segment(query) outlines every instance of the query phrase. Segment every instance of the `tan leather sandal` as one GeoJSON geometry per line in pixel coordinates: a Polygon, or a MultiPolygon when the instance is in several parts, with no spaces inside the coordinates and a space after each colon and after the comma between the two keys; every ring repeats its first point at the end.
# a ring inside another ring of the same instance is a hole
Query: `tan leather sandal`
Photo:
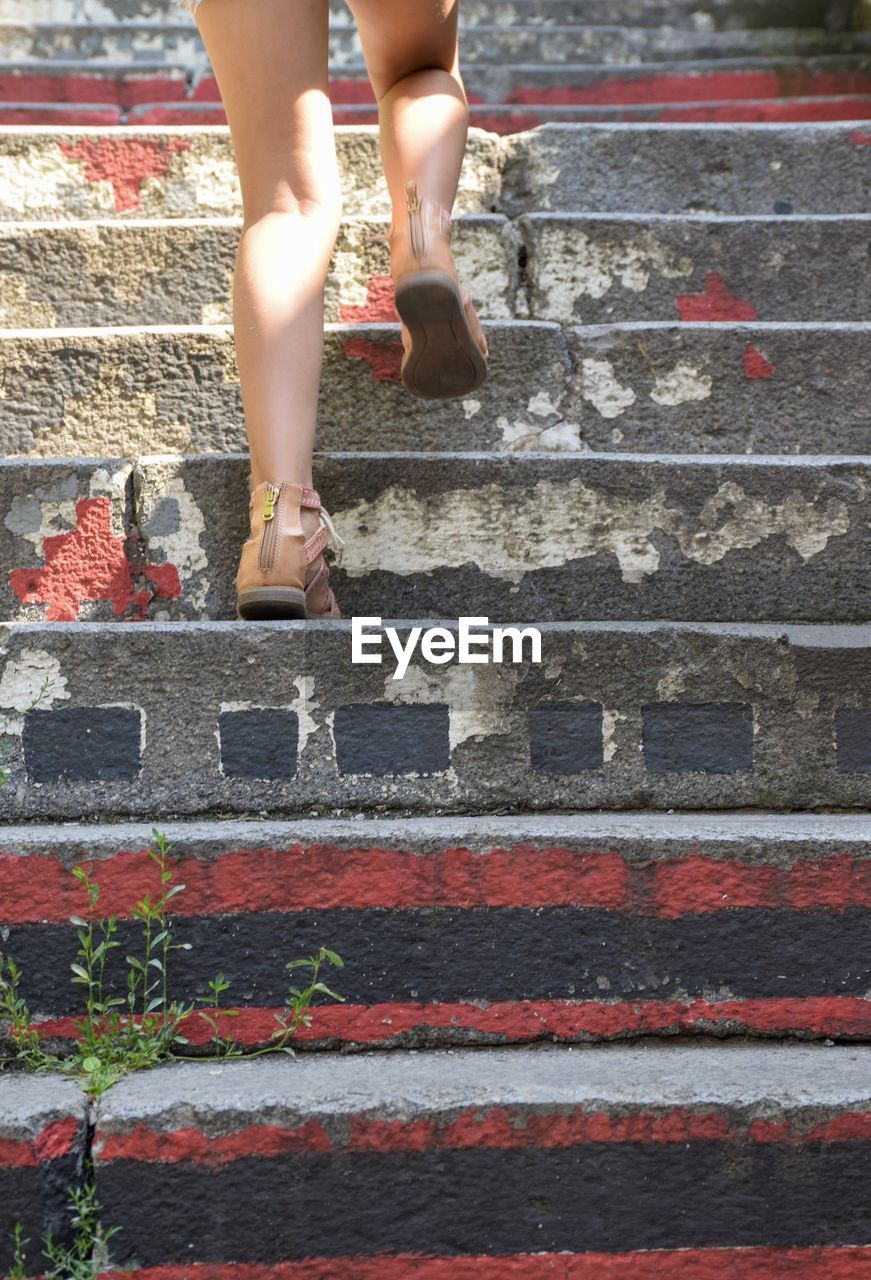
{"type": "Polygon", "coordinates": [[[238,617],[248,620],[267,620],[324,617],[339,618],[341,614],[329,584],[329,569],[322,555],[328,545],[340,556],[342,543],[316,492],[297,484],[263,482],[253,490],[249,503],[251,535],[244,544],[236,580],[238,617]],[[307,539],[301,524],[302,507],[319,511],[319,529],[307,539]]]}
{"type": "Polygon", "coordinates": [[[428,399],[443,399],[467,395],[483,383],[487,375],[487,345],[470,296],[458,278],[450,247],[452,221],[449,211],[419,194],[416,181],[406,183],[406,222],[399,227],[393,221],[388,235],[395,292],[395,305],[408,334],[401,369],[401,382],[413,395],[428,399]]]}

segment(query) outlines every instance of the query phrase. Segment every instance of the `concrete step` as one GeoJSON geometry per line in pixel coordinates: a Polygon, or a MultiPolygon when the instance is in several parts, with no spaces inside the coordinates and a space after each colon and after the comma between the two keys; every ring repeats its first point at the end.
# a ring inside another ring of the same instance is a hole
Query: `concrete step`
{"type": "Polygon", "coordinates": [[[794,217],[789,202],[782,202],[780,216],[728,218],[722,216],[525,214],[518,223],[525,246],[526,314],[538,319],[593,324],[679,319],[690,322],[783,321],[861,321],[867,317],[867,300],[871,286],[871,216],[794,217]]]}
{"type": "MultiPolygon", "coordinates": [[[[9,783],[0,790],[0,813],[11,821],[141,816],[154,823],[172,815],[384,811],[475,812],[590,809],[861,808],[871,801],[871,627],[660,623],[540,624],[541,663],[534,662],[534,637],[525,637],[522,662],[509,635],[499,664],[484,634],[483,664],[459,662],[458,622],[445,624],[456,658],[417,647],[403,675],[395,665],[389,636],[375,630],[377,665],[352,663],[351,623],[76,623],[19,624],[4,631],[0,705],[7,713],[9,783]],[[42,689],[40,705],[27,711],[42,689]]],[[[133,584],[121,564],[110,583],[94,583],[92,594],[110,595],[121,610],[135,602],[137,586],[173,595],[171,575],[147,564],[133,584]]],[[[177,565],[202,553],[193,522],[162,540],[177,565]]],[[[409,644],[410,622],[398,623],[398,643],[409,644]]],[[[518,595],[517,622],[529,617],[518,595]]]]}
{"type": "MultiPolygon", "coordinates": [[[[469,111],[472,126],[503,135],[520,133],[551,122],[586,123],[609,122],[638,123],[649,122],[694,124],[705,123],[792,123],[849,121],[855,123],[871,119],[871,96],[839,97],[818,97],[624,106],[583,107],[571,106],[536,106],[524,107],[472,104],[469,111]]],[[[67,125],[74,128],[84,125],[162,126],[226,125],[226,117],[221,103],[185,103],[147,104],[126,110],[118,106],[56,103],[0,103],[0,127],[12,125],[67,125]]],[[[376,104],[333,104],[333,125],[377,124],[376,104]]]]}
{"type": "MultiPolygon", "coordinates": [[[[507,26],[557,26],[580,22],[591,25],[653,26],[670,25],[702,31],[776,27],[826,27],[830,17],[829,0],[503,0],[464,0],[461,18],[467,24],[501,24],[507,26]]],[[[26,23],[89,23],[146,22],[158,25],[187,22],[193,26],[193,19],[173,0],[4,0],[4,17],[10,21],[26,23]]],[[[330,0],[331,22],[346,25],[351,18],[344,0],[330,0]]]]}
{"type": "MultiPolygon", "coordinates": [[[[788,204],[796,215],[867,213],[871,165],[871,145],[864,145],[865,131],[854,123],[842,125],[675,128],[663,126],[551,125],[519,137],[503,139],[472,132],[456,207],[460,213],[564,211],[598,213],[767,215],[788,204]]],[[[0,131],[2,219],[228,217],[240,214],[238,187],[228,132],[221,128],[107,128],[98,134],[73,128],[7,128],[0,131]]],[[[346,215],[387,215],[389,210],[374,128],[339,127],[336,138],[346,215]]]]}
{"type": "MultiPolygon", "coordinates": [[[[0,229],[0,313],[6,327],[229,323],[231,316],[231,288],[241,221],[234,219],[190,220],[142,220],[93,220],[84,223],[4,224],[0,229]]],[[[340,229],[326,286],[325,316],[328,321],[359,322],[396,321],[387,239],[388,219],[347,219],[340,229]]],[[[453,243],[457,265],[482,316],[501,320],[527,315],[520,291],[519,237],[503,215],[474,214],[454,220],[453,243]]]]}
{"type": "MultiPolygon", "coordinates": [[[[563,105],[567,106],[726,101],[769,98],[858,95],[871,94],[871,56],[865,53],[824,55],[805,59],[792,57],[744,58],[621,65],[468,64],[463,79],[471,100],[480,103],[563,105]]],[[[217,102],[220,96],[214,77],[206,74],[196,82],[187,65],[161,61],[91,65],[74,61],[53,60],[28,63],[0,62],[0,102],[114,104],[128,110],[141,105],[182,101],[217,102]]],[[[337,103],[374,102],[364,66],[344,64],[331,67],[331,99],[337,103]]]]}
{"type": "MultiPolygon", "coordinates": [[[[344,614],[437,619],[477,612],[503,623],[521,616],[546,621],[655,619],[674,616],[696,621],[864,622],[871,619],[867,566],[871,557],[870,458],[665,457],[575,454],[496,457],[480,454],[344,453],[316,457],[316,483],[347,547],[331,578],[344,614]]],[[[120,563],[129,579],[143,563],[152,566],[158,586],[148,613],[163,621],[234,618],[235,578],[241,545],[248,534],[248,455],[140,459],[136,464],[113,460],[0,463],[0,559],[11,569],[0,591],[0,618],[17,621],[111,618],[117,602],[98,589],[103,605],[87,606],[93,584],[116,584],[120,563]],[[139,535],[124,557],[122,536],[133,528],[139,535]]]]}
{"type": "MultiPolygon", "coordinates": [[[[458,268],[483,319],[531,319],[590,324],[649,321],[722,322],[863,322],[867,317],[867,299],[871,282],[871,215],[745,218],[663,215],[575,215],[525,214],[516,225],[497,214],[468,215],[455,219],[454,244],[458,268]]],[[[107,220],[78,223],[5,223],[0,228],[0,316],[6,328],[228,324],[232,319],[231,288],[241,222],[236,219],[107,220]]],[[[325,317],[328,322],[395,322],[386,219],[348,219],[342,223],[326,283],[325,317]]]]}
{"type": "Polygon", "coordinates": [[[58,1075],[25,1075],[6,1069],[0,1075],[0,1268],[12,1275],[13,1234],[17,1225],[30,1243],[31,1261],[46,1233],[50,1231],[60,1245],[70,1244],[72,1214],[68,1201],[69,1189],[81,1186],[83,1179],[83,1163],[89,1147],[86,1100],[77,1084],[58,1075]]]}
{"type": "Polygon", "coordinates": [[[412,1273],[436,1277],[622,1274],[639,1278],[739,1275],[859,1275],[867,1263],[869,1231],[866,1197],[870,1050],[864,1047],[671,1045],[652,1048],[535,1048],[232,1063],[220,1069],[187,1064],[129,1077],[100,1104],[94,1145],[97,1191],[108,1221],[121,1228],[111,1244],[117,1265],[136,1260],[149,1276],[176,1275],[202,1258],[218,1280],[241,1272],[273,1277],[302,1267],[314,1274],[397,1280],[412,1273]]]}
{"type": "MultiPolygon", "coordinates": [[[[533,64],[611,64],[624,65],[704,59],[782,57],[801,59],[830,55],[866,53],[871,49],[871,34],[855,32],[834,35],[820,29],[794,28],[712,31],[671,26],[639,28],[617,25],[585,26],[577,16],[566,25],[533,25],[464,23],[460,36],[464,73],[470,64],[495,62],[533,64]]],[[[41,63],[57,60],[89,67],[93,65],[167,61],[192,68],[206,69],[209,61],[197,31],[188,22],[142,23],[128,20],[115,24],[86,22],[41,24],[0,20],[0,62],[41,63]]],[[[331,27],[328,53],[335,68],[362,62],[363,53],[355,27],[344,24],[331,27]]]]}
{"type": "MultiPolygon", "coordinates": [[[[319,448],[334,450],[495,450],[508,453],[591,450],[657,453],[871,454],[871,437],[864,372],[871,359],[871,325],[649,324],[562,328],[549,322],[489,322],[490,374],[480,393],[463,401],[421,402],[408,395],[399,383],[401,347],[397,325],[328,325],[320,407],[319,448]]],[[[0,331],[0,366],[5,394],[0,400],[0,447],[6,455],[57,457],[244,451],[247,447],[231,331],[215,328],[0,331]]]]}
{"type": "MultiPolygon", "coordinates": [[[[345,1003],[319,1004],[297,1042],[302,1049],[374,1046],[401,1048],[556,1040],[575,1042],[664,1034],[867,1039],[871,1030],[871,820],[864,814],[825,815],[600,813],[595,815],[163,823],[175,882],[186,886],[173,900],[174,938],[193,949],[174,953],[170,989],[186,1002],[207,994],[209,979],[220,969],[232,985],[226,1000],[242,1009],[232,1033],[249,1047],[268,1040],[285,992],[284,962],[325,945],[339,952],[346,968],[331,976],[345,1003]]],[[[69,871],[87,858],[101,887],[101,910],[119,916],[122,954],[138,954],[140,933],[130,916],[132,904],[159,891],[148,824],[7,826],[0,837],[0,895],[4,903],[4,949],[23,971],[21,991],[51,1037],[68,1036],[78,999],[67,970],[77,942],[68,918],[81,912],[81,890],[69,871]]],[[[185,1032],[197,1052],[211,1034],[203,1023],[185,1032]]],[[[109,964],[107,990],[123,989],[123,965],[109,964]]]]}

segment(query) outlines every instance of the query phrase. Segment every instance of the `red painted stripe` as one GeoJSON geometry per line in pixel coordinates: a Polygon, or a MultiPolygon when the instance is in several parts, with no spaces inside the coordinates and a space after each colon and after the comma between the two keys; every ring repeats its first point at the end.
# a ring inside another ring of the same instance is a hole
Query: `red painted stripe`
{"type": "MultiPolygon", "coordinates": [[[[540,1280],[547,1276],[557,1280],[667,1280],[676,1275],[682,1280],[868,1280],[871,1275],[871,1248],[852,1246],[809,1248],[773,1248],[657,1250],[615,1254],[536,1254],[497,1256],[458,1256],[430,1258],[415,1254],[310,1259],[274,1265],[192,1263],[136,1270],[136,1280],[407,1280],[413,1276],[415,1280],[540,1280]]],[[[124,1280],[121,1273],[103,1273],[102,1280],[124,1280]]]]}
{"type": "Polygon", "coordinates": [[[173,1131],[153,1130],[142,1123],[126,1134],[96,1134],[96,1154],[101,1163],[123,1159],[152,1163],[191,1162],[217,1167],[248,1156],[273,1157],[291,1153],[421,1151],[473,1149],[565,1148],[598,1143],[658,1145],[695,1141],[724,1142],[798,1143],[871,1140],[871,1112],[847,1113],[802,1130],[786,1121],[753,1120],[747,1127],[737,1125],[723,1112],[695,1112],[679,1107],[658,1112],[616,1115],[582,1110],[526,1113],[515,1107],[472,1108],[447,1123],[432,1117],[408,1121],[374,1120],[365,1115],[352,1116],[348,1134],[333,1141],[321,1124],[313,1120],[290,1129],[274,1125],[253,1125],[212,1137],[193,1127],[173,1131]]]}
{"type": "Polygon", "coordinates": [[[21,103],[28,102],[44,104],[55,102],[92,105],[109,103],[125,106],[148,102],[178,100],[184,98],[186,90],[185,75],[139,73],[132,71],[114,74],[78,72],[33,72],[23,69],[17,72],[0,73],[0,101],[21,103]]]}
{"type": "Polygon", "coordinates": [[[793,71],[767,70],[746,70],[679,72],[614,76],[593,79],[586,85],[524,85],[512,91],[505,100],[508,104],[539,105],[586,105],[657,104],[807,97],[863,96],[871,93],[871,74],[857,70],[813,71],[799,68],[793,71]]]}
{"type": "MultiPolygon", "coordinates": [[[[741,907],[777,907],[795,910],[871,908],[871,862],[842,854],[783,867],[760,866],[698,854],[634,867],[614,851],[582,851],[524,846],[478,853],[461,847],[428,854],[375,848],[346,850],[330,845],[293,846],[286,849],[246,849],[229,852],[211,861],[189,856],[175,862],[175,880],[187,887],[174,901],[174,914],[181,916],[339,908],[491,907],[530,908],[555,905],[583,906],[675,918],[741,907]]],[[[36,858],[0,852],[0,893],[5,921],[62,923],[82,909],[81,887],[57,855],[36,858]]],[[[101,911],[126,917],[135,901],[158,891],[158,872],[146,851],[122,852],[93,865],[101,888],[101,911]]]]}
{"type": "MultiPolygon", "coordinates": [[[[298,1040],[305,1042],[337,1041],[379,1045],[419,1029],[472,1033],[516,1043],[547,1037],[570,1041],[686,1031],[738,1030],[762,1034],[798,1033],[815,1037],[868,1038],[871,1034],[871,999],[844,996],[716,1001],[678,1001],[630,1000],[615,1002],[545,1000],[491,1003],[485,1009],[468,1003],[386,1003],[374,1005],[321,1005],[312,1010],[312,1025],[298,1033],[298,1040]]],[[[242,1045],[252,1046],[265,1043],[275,1029],[278,1010],[244,1006],[226,1027],[242,1045]]],[[[38,1026],[47,1036],[75,1037],[75,1018],[42,1020],[38,1026]]],[[[185,1036],[194,1045],[206,1044],[213,1033],[202,1020],[191,1020],[185,1027],[185,1036]]]]}
{"type": "Polygon", "coordinates": [[[0,1168],[23,1167],[34,1167],[40,1164],[65,1155],[74,1147],[79,1129],[79,1121],[71,1117],[47,1125],[39,1134],[32,1138],[20,1139],[0,1139],[0,1168]]]}

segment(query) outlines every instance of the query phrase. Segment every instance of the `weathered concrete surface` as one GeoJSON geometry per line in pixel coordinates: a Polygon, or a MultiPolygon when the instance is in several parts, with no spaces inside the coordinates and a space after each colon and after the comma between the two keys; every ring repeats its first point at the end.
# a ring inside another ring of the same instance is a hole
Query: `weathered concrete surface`
{"type": "MultiPolygon", "coordinates": [[[[104,128],[99,135],[65,127],[35,129],[18,127],[0,130],[1,218],[8,219],[58,220],[113,217],[154,218],[191,216],[224,217],[241,214],[237,177],[228,131],[224,128],[151,129],[104,128]]],[[[344,125],[336,130],[336,143],[345,215],[388,215],[389,201],[378,154],[377,129],[344,125]]],[[[490,212],[499,194],[503,143],[497,138],[472,129],[455,207],[457,212],[490,212]]]]}
{"type": "MultiPolygon", "coordinates": [[[[186,886],[173,900],[174,940],[191,948],[173,953],[171,984],[175,999],[196,1000],[219,967],[243,1011],[232,1030],[247,1045],[267,1039],[284,993],[287,956],[309,953],[323,942],[339,952],[346,964],[334,977],[345,1003],[318,1005],[298,1047],[520,1043],[546,1038],[580,1042],[643,1034],[699,1033],[867,1038],[871,1027],[869,972],[871,821],[867,816],[644,814],[491,818],[163,823],[176,882],[186,886]]],[[[154,838],[146,825],[7,827],[0,842],[0,887],[7,924],[4,946],[23,970],[22,993],[53,1034],[68,1034],[77,996],[67,977],[67,959],[76,946],[68,917],[81,909],[82,891],[70,870],[84,858],[93,863],[103,911],[118,915],[122,955],[140,949],[131,905],[160,888],[149,854],[154,838]]],[[[194,1052],[205,1051],[208,1028],[196,1022],[185,1031],[194,1052]]],[[[124,967],[109,960],[106,989],[123,990],[124,967]]]]}
{"type": "MultiPolygon", "coordinates": [[[[376,450],[623,451],[641,453],[871,453],[865,370],[871,360],[871,325],[648,324],[562,328],[547,322],[488,322],[491,372],[480,394],[458,402],[420,402],[408,396],[399,383],[401,348],[396,324],[328,326],[317,441],[321,449],[376,450]]],[[[241,452],[247,448],[232,338],[228,328],[0,332],[0,360],[5,396],[0,399],[0,446],[6,455],[112,456],[159,452],[241,452]]]]}
{"type": "MultiPolygon", "coordinates": [[[[568,23],[557,25],[464,22],[460,35],[464,66],[480,63],[569,64],[627,64],[731,58],[791,57],[798,59],[869,51],[871,40],[855,32],[840,34],[798,27],[778,29],[709,31],[701,27],[638,28],[616,24],[582,25],[583,13],[574,13],[568,23]]],[[[0,61],[22,63],[58,60],[90,67],[103,63],[168,61],[206,69],[208,61],[203,44],[189,22],[145,23],[129,20],[118,23],[17,23],[7,20],[0,23],[0,61]]],[[[330,29],[329,60],[335,68],[361,63],[364,54],[355,27],[343,23],[330,29]]]]}
{"type": "MultiPolygon", "coordinates": [[[[234,220],[95,221],[63,225],[7,224],[0,229],[0,314],[5,327],[71,327],[100,325],[203,324],[228,323],[231,317],[231,285],[241,223],[234,220]]],[[[341,226],[326,286],[326,320],[331,321],[395,321],[385,220],[349,220],[341,226]]],[[[526,312],[522,300],[518,301],[518,247],[512,226],[500,215],[471,215],[455,220],[453,242],[456,262],[482,315],[503,320],[526,312]]]]}
{"type": "Polygon", "coordinates": [[[603,325],[569,329],[576,399],[567,415],[580,425],[580,437],[589,449],[644,452],[763,453],[793,454],[822,452],[871,453],[871,422],[867,410],[868,326],[758,324],[728,323],[603,325]]]}
{"type": "MultiPolygon", "coordinates": [[[[608,212],[766,215],[788,204],[796,214],[867,213],[871,191],[871,148],[859,145],[856,124],[758,126],[644,127],[553,125],[505,141],[472,130],[456,208],[463,213],[504,209],[512,215],[534,210],[608,212]]],[[[8,128],[0,131],[1,217],[8,220],[124,217],[236,216],[240,211],[237,182],[227,130],[203,126],[183,128],[105,128],[98,137],[70,128],[8,128]]],[[[386,215],[389,210],[373,127],[339,126],[337,144],[346,216],[386,215]]],[[[522,113],[533,108],[505,108],[522,113]]]]}
{"type": "MultiPolygon", "coordinates": [[[[829,6],[827,0],[583,0],[583,20],[594,25],[618,24],[637,26],[688,24],[699,31],[779,27],[825,27],[829,6]]],[[[7,20],[38,23],[84,21],[98,23],[125,21],[162,23],[192,21],[174,0],[5,0],[4,11],[7,20]]],[[[466,24],[543,25],[565,25],[578,19],[578,0],[465,0],[461,17],[466,24]]],[[[331,21],[336,24],[349,22],[349,12],[342,0],[330,0],[331,21]]]]}
{"type": "MultiPolygon", "coordinates": [[[[457,265],[482,316],[493,319],[527,318],[591,324],[657,320],[724,322],[777,321],[864,322],[871,283],[871,215],[843,217],[758,217],[550,214],[523,215],[516,227],[499,215],[470,215],[456,219],[454,241],[457,265]],[[518,262],[521,235],[527,248],[524,275],[518,262]]],[[[68,225],[7,224],[0,229],[0,313],[6,327],[75,327],[89,325],[224,324],[231,318],[230,292],[239,232],[237,220],[93,221],[68,225]]],[[[343,222],[327,279],[325,311],[327,321],[395,321],[385,220],[357,219],[343,222]]]]}
{"type": "MultiPolygon", "coordinates": [[[[0,360],[5,396],[0,399],[0,445],[4,453],[58,457],[177,452],[241,451],[247,447],[231,332],[224,328],[188,330],[137,329],[0,333],[0,360]]],[[[321,394],[319,446],[327,449],[577,449],[581,446],[578,426],[566,409],[572,392],[567,344],[560,327],[548,323],[490,321],[486,326],[492,348],[488,380],[480,394],[461,401],[423,402],[410,397],[398,381],[401,358],[398,324],[340,325],[328,328],[321,394]]]]}
{"type": "Polygon", "coordinates": [[[679,129],[668,126],[573,125],[549,124],[508,144],[500,207],[512,215],[534,210],[609,213],[768,215],[787,204],[797,215],[867,213],[871,188],[871,149],[857,143],[862,130],[848,124],[780,125],[688,125],[679,129]]]}
{"type": "Polygon", "coordinates": [[[85,1098],[76,1084],[61,1077],[49,1075],[32,1076],[5,1071],[0,1075],[0,1266],[5,1271],[13,1265],[12,1236],[18,1223],[30,1243],[29,1256],[32,1269],[45,1233],[50,1230],[61,1243],[69,1243],[71,1216],[68,1193],[82,1184],[85,1149],[85,1098]]]}
{"type": "Polygon", "coordinates": [[[329,811],[336,808],[453,811],[613,808],[867,807],[871,793],[868,735],[871,635],[868,627],[653,624],[542,624],[542,663],[431,666],[417,654],[399,681],[385,638],[385,665],[351,664],[349,623],[300,624],[22,624],[6,631],[0,702],[7,716],[11,781],[0,793],[4,815],[20,819],[143,814],[155,821],[171,814],[329,811]],[[280,738],[266,725],[258,737],[270,780],[222,773],[220,717],[260,707],[283,722],[280,738]],[[567,775],[531,769],[530,743],[556,730],[554,703],[587,703],[571,740],[578,746],[567,775]],[[9,711],[27,706],[48,678],[51,685],[39,709],[24,723],[9,711]],[[294,716],[299,746],[294,761],[289,733],[294,716]]]}
{"type": "MultiPolygon", "coordinates": [[[[340,454],[316,458],[316,483],[346,545],[341,565],[333,570],[333,583],[344,613],[401,617],[461,616],[470,606],[500,622],[522,617],[556,621],[608,619],[863,621],[871,618],[870,464],[859,459],[667,458],[573,455],[502,458],[469,454],[340,454]]],[[[145,560],[159,564],[197,530],[198,555],[178,562],[179,597],[153,601],[159,618],[233,618],[239,549],[248,533],[248,458],[241,457],[142,460],[135,469],[136,519],[145,560]]],[[[7,587],[3,601],[5,618],[42,617],[42,606],[25,606],[7,587]]],[[[29,469],[17,466],[8,473],[13,485],[30,484],[29,469]]],[[[18,542],[7,553],[15,563],[34,550],[18,542]]]]}
{"type": "MultiPolygon", "coordinates": [[[[100,1107],[96,1187],[109,1217],[120,1224],[118,1259],[154,1265],[203,1260],[274,1264],[290,1258],[337,1259],[363,1273],[398,1277],[421,1254],[455,1268],[475,1256],[477,1271],[498,1240],[502,1267],[533,1254],[545,1265],[633,1265],[632,1249],[688,1249],[688,1254],[661,1253],[653,1277],[706,1267],[704,1246],[714,1247],[725,1271],[732,1245],[751,1249],[730,1259],[734,1265],[774,1265],[787,1245],[825,1246],[815,1255],[835,1271],[858,1253],[842,1246],[868,1241],[863,1130],[868,1115],[867,1050],[739,1047],[703,1051],[676,1046],[658,1049],[544,1049],[234,1064],[210,1072],[186,1065],[127,1080],[100,1107]],[[270,1217],[240,1212],[244,1190],[270,1217]],[[213,1214],[207,1237],[193,1224],[200,1212],[213,1214]],[[142,1222],[141,1203],[149,1204],[148,1225],[142,1222]]],[[[802,1267],[803,1250],[788,1255],[802,1267]]]]}
{"type": "Polygon", "coordinates": [[[612,215],[526,214],[518,222],[527,247],[528,313],[538,319],[594,324],[655,320],[726,322],[755,321],[866,321],[868,314],[867,300],[871,289],[871,216],[796,218],[784,215],[761,218],[612,215]]]}

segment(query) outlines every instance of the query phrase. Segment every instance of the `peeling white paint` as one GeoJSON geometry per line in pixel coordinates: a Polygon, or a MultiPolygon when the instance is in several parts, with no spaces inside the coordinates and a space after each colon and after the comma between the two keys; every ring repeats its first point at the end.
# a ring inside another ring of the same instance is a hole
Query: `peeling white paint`
{"type": "Polygon", "coordinates": [[[540,451],[571,452],[581,451],[582,445],[579,425],[572,422],[560,421],[550,426],[538,426],[522,420],[511,423],[505,416],[500,416],[495,424],[502,434],[502,448],[512,452],[536,452],[540,451]]]}
{"type": "Polygon", "coordinates": [[[462,405],[466,421],[475,416],[480,410],[482,406],[480,401],[473,399],[467,399],[462,401],[462,405]]]}
{"type": "Polygon", "coordinates": [[[603,707],[602,719],[603,723],[603,757],[604,763],[610,762],[614,757],[618,748],[616,734],[619,723],[626,720],[626,715],[616,710],[603,707]]]}
{"type": "Polygon", "coordinates": [[[0,708],[6,708],[11,714],[0,714],[0,734],[20,736],[23,730],[23,714],[29,710],[38,699],[39,709],[49,709],[56,701],[69,699],[70,695],[58,659],[48,651],[40,649],[22,648],[19,657],[9,658],[0,674],[0,708]]]}
{"type": "Polygon", "coordinates": [[[178,506],[179,516],[177,527],[171,531],[149,532],[147,514],[145,528],[149,553],[154,550],[161,552],[163,560],[176,566],[183,584],[186,601],[195,608],[204,609],[210,583],[204,572],[208,567],[206,553],[199,540],[205,531],[205,519],[201,510],[179,476],[167,476],[149,494],[149,504],[152,509],[165,499],[174,499],[178,506]]]}
{"type": "Polygon", "coordinates": [[[647,289],[652,273],[671,280],[692,275],[693,261],[660,243],[651,231],[629,234],[625,239],[603,240],[582,231],[570,223],[555,222],[552,226],[545,223],[537,226],[532,261],[532,271],[536,287],[543,297],[541,313],[552,319],[570,321],[578,317],[578,299],[584,297],[600,299],[616,284],[631,292],[640,293],[647,289]]]}
{"type": "Polygon", "coordinates": [[[292,710],[296,713],[298,721],[299,749],[299,755],[301,756],[311,735],[318,731],[319,725],[313,714],[321,705],[314,697],[315,681],[313,676],[303,676],[294,678],[293,682],[299,694],[290,705],[292,710]]]}
{"type": "Polygon", "coordinates": [[[4,519],[4,525],[10,532],[32,544],[38,558],[42,557],[45,538],[76,529],[76,503],[79,496],[79,482],[75,473],[70,472],[46,486],[39,486],[30,494],[20,494],[15,496],[4,519]]]}
{"type": "Polygon", "coordinates": [[[658,530],[673,538],[686,558],[702,565],[714,564],[735,549],[752,547],[779,535],[806,560],[823,549],[831,537],[846,533],[849,527],[848,507],[836,498],[817,504],[793,492],[780,504],[749,497],[737,483],[727,481],[696,513],[678,509],[660,486],[645,497],[618,497],[573,480],[567,482],[541,481],[506,498],[505,485],[492,483],[471,489],[422,494],[396,485],[387,488],[372,502],[361,501],[333,515],[340,534],[346,543],[342,566],[352,578],[380,570],[404,576],[472,562],[486,575],[518,584],[529,570],[556,566],[604,552],[615,556],[625,582],[637,582],[658,569],[661,556],[651,537],[658,530]],[[456,530],[462,530],[462,543],[458,550],[456,530]]]}
{"type": "Polygon", "coordinates": [[[636,399],[636,394],[632,388],[619,383],[611,361],[586,358],[582,360],[581,393],[583,398],[594,406],[602,417],[609,419],[620,416],[636,399]]]}
{"type": "Polygon", "coordinates": [[[710,397],[712,389],[712,378],[701,373],[688,364],[681,362],[671,371],[663,376],[657,377],[651,395],[653,401],[664,406],[678,406],[684,403],[703,400],[710,397]]]}

